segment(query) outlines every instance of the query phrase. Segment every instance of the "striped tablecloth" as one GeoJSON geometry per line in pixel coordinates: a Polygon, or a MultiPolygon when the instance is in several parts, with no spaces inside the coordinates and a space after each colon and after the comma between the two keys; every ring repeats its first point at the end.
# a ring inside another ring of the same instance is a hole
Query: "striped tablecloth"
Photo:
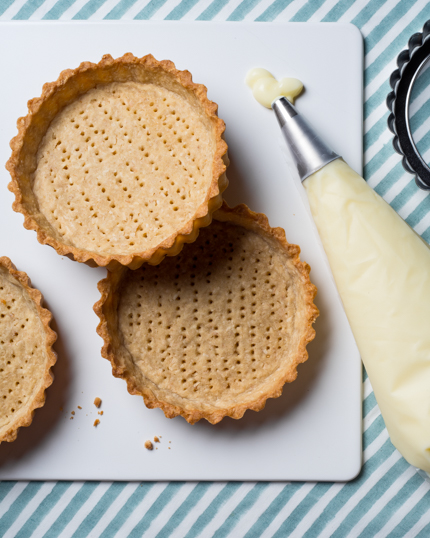
{"type": "MultiPolygon", "coordinates": [[[[154,483],[0,482],[0,537],[132,536],[185,537],[298,537],[334,536],[339,537],[430,537],[430,484],[405,461],[390,442],[368,378],[364,374],[363,391],[363,430],[364,466],[358,478],[349,483],[154,483]]],[[[120,19],[250,21],[335,21],[352,22],[361,30],[365,40],[365,88],[364,92],[365,178],[417,232],[430,242],[430,195],[418,190],[411,176],[404,172],[398,155],[394,153],[386,123],[388,113],[384,100],[389,91],[388,77],[395,68],[395,59],[413,33],[421,30],[424,22],[430,18],[430,3],[426,0],[62,0],[0,0],[0,20],[87,20],[120,19]]],[[[415,121],[421,151],[430,154],[429,128],[416,116],[415,121]]],[[[417,98],[414,110],[427,107],[423,94],[417,98]]]]}

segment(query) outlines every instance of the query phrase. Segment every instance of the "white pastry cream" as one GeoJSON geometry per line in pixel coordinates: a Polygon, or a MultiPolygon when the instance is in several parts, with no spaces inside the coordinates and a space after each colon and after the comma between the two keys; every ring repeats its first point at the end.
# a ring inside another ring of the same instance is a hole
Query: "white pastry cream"
{"type": "Polygon", "coordinates": [[[340,159],[330,163],[304,181],[311,209],[354,335],[392,442],[412,465],[430,472],[430,248],[365,181],[340,159]]]}
{"type": "MultiPolygon", "coordinates": [[[[394,445],[411,464],[430,473],[430,248],[369,185],[341,159],[336,159],[304,180],[303,184],[307,193],[312,213],[332,270],[333,275],[358,347],[388,431],[394,445]]],[[[301,92],[303,85],[294,79],[282,79],[279,84],[265,69],[256,69],[248,72],[247,81],[257,101],[269,108],[276,97],[285,96],[291,101],[301,92]]]]}
{"type": "Polygon", "coordinates": [[[270,108],[273,101],[278,97],[284,96],[293,103],[295,98],[302,92],[303,88],[302,82],[294,78],[284,78],[279,81],[277,81],[269,71],[261,68],[253,68],[247,74],[245,82],[251,89],[256,100],[265,107],[270,108]]]}

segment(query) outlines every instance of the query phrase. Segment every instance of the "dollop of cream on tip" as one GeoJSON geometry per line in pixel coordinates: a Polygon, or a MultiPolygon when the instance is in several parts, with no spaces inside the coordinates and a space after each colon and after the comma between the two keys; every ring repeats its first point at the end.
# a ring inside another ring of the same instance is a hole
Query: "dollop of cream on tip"
{"type": "Polygon", "coordinates": [[[287,98],[293,104],[295,99],[303,90],[303,84],[300,80],[293,78],[282,78],[279,82],[268,70],[261,68],[252,68],[247,74],[245,81],[247,85],[251,88],[254,98],[262,105],[270,109],[273,102],[276,98],[283,96],[287,98]]]}

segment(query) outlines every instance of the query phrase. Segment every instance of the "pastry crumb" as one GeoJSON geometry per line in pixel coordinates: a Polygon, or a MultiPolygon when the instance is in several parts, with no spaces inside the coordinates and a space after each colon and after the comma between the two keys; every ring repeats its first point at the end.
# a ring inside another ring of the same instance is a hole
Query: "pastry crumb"
{"type": "Polygon", "coordinates": [[[75,411],[71,411],[71,414],[74,415],[75,415],[75,411]]]}
{"type": "Polygon", "coordinates": [[[103,415],[104,413],[104,411],[102,410],[98,412],[99,415],[103,415]]]}
{"type": "Polygon", "coordinates": [[[98,419],[97,418],[94,422],[93,426],[96,427],[100,424],[100,420],[98,419]]]}
{"type": "Polygon", "coordinates": [[[71,415],[70,420],[73,420],[74,417],[72,416],[71,415]]]}
{"type": "Polygon", "coordinates": [[[151,441],[149,440],[147,440],[144,445],[147,450],[153,450],[153,445],[151,441]]]}
{"type": "Polygon", "coordinates": [[[82,409],[82,407],[81,406],[77,406],[78,409],[82,409]]]}
{"type": "Polygon", "coordinates": [[[96,397],[94,401],[94,405],[98,408],[101,406],[102,400],[98,397],[96,397]]]}
{"type": "Polygon", "coordinates": [[[61,413],[63,411],[63,407],[61,407],[59,409],[61,413]]]}
{"type": "Polygon", "coordinates": [[[160,441],[159,437],[155,436],[154,437],[154,442],[159,443],[160,443],[160,441]]]}

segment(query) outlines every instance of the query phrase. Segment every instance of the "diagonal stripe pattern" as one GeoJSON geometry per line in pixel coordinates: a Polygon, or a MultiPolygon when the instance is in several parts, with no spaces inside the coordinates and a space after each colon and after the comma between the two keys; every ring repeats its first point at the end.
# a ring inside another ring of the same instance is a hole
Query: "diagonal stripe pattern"
{"type": "MultiPolygon", "coordinates": [[[[76,483],[0,482],[0,537],[101,537],[141,536],[164,538],[176,536],[191,538],[210,536],[223,537],[346,537],[430,537],[430,484],[406,463],[390,442],[369,381],[364,372],[363,379],[363,434],[364,466],[358,478],[347,484],[318,483],[141,483],[76,483]]],[[[364,118],[365,178],[425,240],[430,241],[430,194],[420,192],[401,165],[400,157],[394,152],[386,125],[388,114],[384,101],[389,91],[388,79],[395,66],[396,55],[405,47],[410,35],[421,30],[424,22],[430,18],[430,4],[425,0],[0,0],[0,20],[139,20],[296,21],[351,22],[360,28],[365,40],[365,59],[364,118]]],[[[421,154],[430,160],[430,121],[422,123],[430,111],[430,101],[424,96],[425,79],[415,88],[411,110],[411,122],[421,154]]]]}

